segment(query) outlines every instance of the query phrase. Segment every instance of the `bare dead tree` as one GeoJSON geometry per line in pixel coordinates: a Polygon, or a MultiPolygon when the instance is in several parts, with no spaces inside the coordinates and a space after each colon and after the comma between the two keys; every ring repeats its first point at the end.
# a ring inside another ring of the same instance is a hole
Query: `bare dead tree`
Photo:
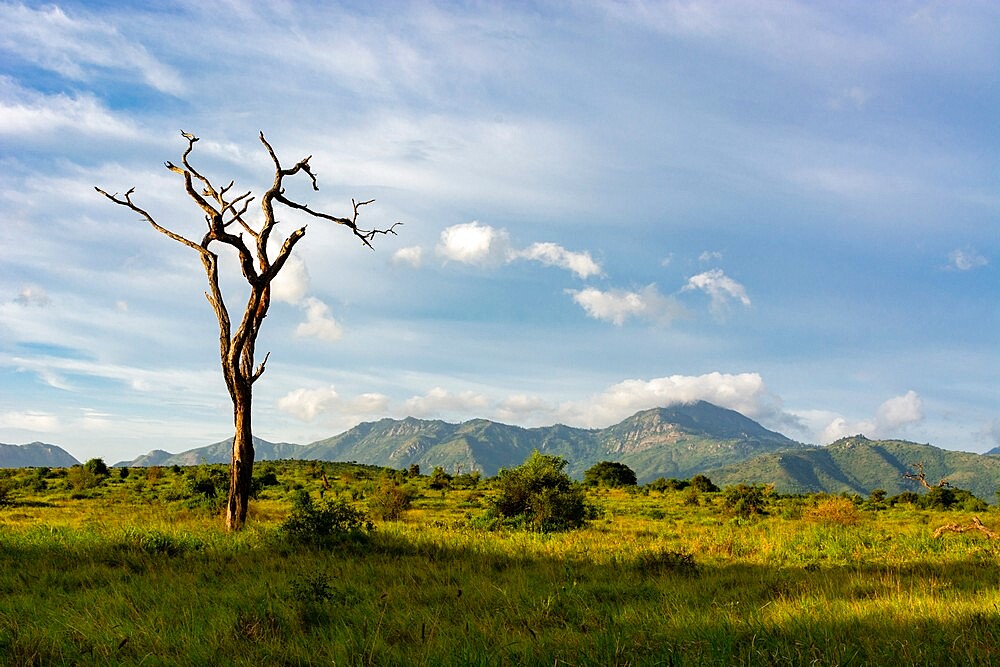
{"type": "Polygon", "coordinates": [[[272,259],[268,247],[276,221],[275,203],[319,219],[345,226],[370,250],[375,236],[395,233],[397,223],[385,229],[363,229],[358,226],[359,210],[374,201],[352,201],[353,212],[350,218],[332,216],[289,198],[283,186],[284,179],[302,173],[308,175],[314,191],[318,189],[317,179],[309,164],[310,155],[289,168],[283,168],[274,150],[261,131],[259,138],[274,164],[274,181],[260,199],[263,220],[258,229],[245,218],[253,198],[251,191],[239,194],[232,193],[233,180],[220,189],[190,164],[189,158],[199,137],[181,131],[188,144],[179,165],[167,161],[166,168],[182,177],[186,194],[202,211],[207,228],[200,243],[160,225],[151,214],[133,202],[134,187],[121,196],[94,188],[113,202],[137,213],[156,230],[198,253],[207,276],[209,288],[206,296],[218,319],[221,367],[233,407],[235,429],[228,500],[225,511],[226,528],[232,531],[241,529],[245,523],[251,489],[254,454],[252,435],[252,386],[264,372],[269,352],[259,364],[255,364],[255,343],[270,304],[271,283],[284,266],[293,249],[306,233],[305,225],[292,232],[272,259]],[[227,247],[236,253],[242,275],[251,290],[241,318],[234,327],[219,284],[219,256],[215,250],[227,247]]]}
{"type": "Polygon", "coordinates": [[[948,487],[950,484],[945,477],[939,480],[937,484],[931,485],[927,480],[923,468],[923,462],[915,463],[909,466],[917,472],[913,473],[904,473],[903,478],[919,482],[924,487],[929,491],[938,488],[948,487]]]}

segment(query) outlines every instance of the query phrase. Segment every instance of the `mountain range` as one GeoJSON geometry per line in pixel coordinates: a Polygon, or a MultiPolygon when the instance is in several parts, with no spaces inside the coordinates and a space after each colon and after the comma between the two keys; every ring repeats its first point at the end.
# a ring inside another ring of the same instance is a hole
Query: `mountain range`
{"type": "MultiPolygon", "coordinates": [[[[583,429],[560,425],[527,429],[477,418],[457,425],[439,420],[389,419],[363,423],[339,435],[305,445],[275,444],[255,439],[255,458],[261,460],[284,458],[312,460],[351,461],[403,469],[415,464],[427,471],[439,466],[452,473],[477,471],[492,477],[500,468],[518,465],[534,450],[565,457],[569,474],[582,478],[584,470],[602,460],[618,460],[633,468],[642,482],[663,476],[684,478],[713,467],[744,461],[759,455],[805,446],[766,428],[739,413],[704,402],[646,410],[606,429],[583,429]]],[[[225,463],[230,460],[232,439],[172,456],[159,450],[117,465],[189,465],[197,463],[225,463]]]]}
{"type": "MultiPolygon", "coordinates": [[[[920,488],[902,476],[916,463],[921,463],[931,483],[946,477],[955,487],[967,489],[986,500],[993,501],[1000,482],[1000,451],[992,451],[984,455],[946,450],[930,445],[896,440],[870,440],[860,435],[843,439],[823,447],[801,444],[740,414],[703,401],[641,411],[619,423],[603,429],[585,429],[559,425],[526,429],[479,418],[457,424],[439,420],[389,419],[363,423],[343,433],[305,445],[254,439],[256,460],[298,459],[303,460],[352,461],[401,469],[416,464],[426,473],[438,465],[450,473],[477,471],[493,477],[500,468],[517,466],[534,450],[565,457],[569,474],[581,479],[585,470],[601,460],[621,461],[634,470],[641,484],[661,477],[685,479],[702,472],[720,486],[741,483],[773,483],[778,491],[788,493],[823,492],[868,494],[878,487],[892,494],[920,488]]],[[[174,454],[158,449],[130,461],[118,462],[116,466],[156,466],[230,462],[232,439],[174,454]]],[[[73,465],[78,462],[57,446],[34,443],[22,447],[0,445],[0,467],[73,465]]]]}

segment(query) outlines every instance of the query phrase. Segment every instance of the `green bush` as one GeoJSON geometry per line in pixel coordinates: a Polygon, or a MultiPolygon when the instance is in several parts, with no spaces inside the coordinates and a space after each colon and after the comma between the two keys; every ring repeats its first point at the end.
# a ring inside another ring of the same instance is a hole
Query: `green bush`
{"type": "Polygon", "coordinates": [[[89,467],[78,465],[71,467],[67,476],[67,480],[71,489],[78,492],[95,488],[101,484],[103,477],[96,474],[89,467]]]}
{"type": "Polygon", "coordinates": [[[416,494],[412,489],[396,484],[392,478],[385,478],[380,486],[367,500],[368,509],[373,516],[381,520],[397,520],[405,510],[410,508],[416,494]]]}
{"type": "Polygon", "coordinates": [[[585,471],[584,476],[584,484],[591,486],[602,486],[611,487],[634,486],[638,483],[635,472],[624,463],[612,461],[601,461],[585,471]]]}
{"type": "Polygon", "coordinates": [[[723,506],[732,514],[741,518],[747,518],[766,514],[767,499],[765,493],[765,487],[761,485],[738,484],[734,486],[726,487],[723,492],[723,506]]]}
{"type": "Polygon", "coordinates": [[[706,476],[702,474],[697,474],[690,479],[690,486],[702,492],[718,492],[719,488],[706,476]]]}
{"type": "Polygon", "coordinates": [[[594,509],[586,503],[584,488],[572,480],[565,471],[567,462],[559,456],[540,454],[536,449],[522,465],[511,469],[501,469],[496,484],[499,492],[492,502],[492,511],[503,523],[541,532],[565,530],[583,526],[594,514],[594,509]]]}
{"type": "Polygon", "coordinates": [[[441,490],[450,487],[452,477],[446,473],[442,467],[438,466],[432,470],[428,486],[433,490],[441,490]]]}
{"type": "Polygon", "coordinates": [[[293,542],[316,546],[321,546],[344,541],[362,541],[374,530],[374,526],[366,514],[340,499],[325,499],[318,503],[305,491],[299,491],[294,494],[292,511],[282,526],[282,530],[293,542]]]}
{"type": "Polygon", "coordinates": [[[92,458],[84,463],[83,467],[94,475],[101,477],[107,477],[109,474],[109,469],[105,462],[100,458],[92,458]]]}

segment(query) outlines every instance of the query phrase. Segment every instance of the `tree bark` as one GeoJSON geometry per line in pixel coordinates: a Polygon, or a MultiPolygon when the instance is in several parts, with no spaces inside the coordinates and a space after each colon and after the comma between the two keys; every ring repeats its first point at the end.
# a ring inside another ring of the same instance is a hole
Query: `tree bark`
{"type": "Polygon", "coordinates": [[[244,392],[238,392],[233,395],[235,432],[233,442],[230,476],[230,486],[225,513],[226,530],[231,531],[240,530],[245,523],[252,489],[252,475],[255,453],[253,445],[251,388],[248,386],[244,392]]]}

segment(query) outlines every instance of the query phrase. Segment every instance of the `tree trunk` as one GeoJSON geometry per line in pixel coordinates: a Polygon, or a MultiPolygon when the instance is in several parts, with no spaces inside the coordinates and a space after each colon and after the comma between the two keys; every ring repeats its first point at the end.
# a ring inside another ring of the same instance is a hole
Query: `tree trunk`
{"type": "Polygon", "coordinates": [[[251,392],[249,386],[243,391],[233,393],[235,431],[232,454],[230,487],[226,509],[226,527],[228,531],[238,531],[244,526],[251,492],[254,452],[251,422],[251,392]]]}

